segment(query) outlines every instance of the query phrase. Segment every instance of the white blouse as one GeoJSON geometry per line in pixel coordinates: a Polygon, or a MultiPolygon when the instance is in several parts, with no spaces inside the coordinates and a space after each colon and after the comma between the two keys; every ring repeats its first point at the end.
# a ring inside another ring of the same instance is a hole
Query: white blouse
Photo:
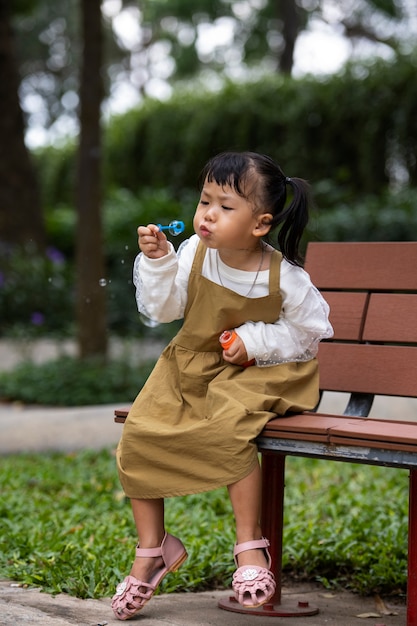
{"type": "MultiPolygon", "coordinates": [[[[281,264],[280,289],[282,297],[282,310],[277,312],[277,320],[274,324],[248,321],[236,329],[245,346],[249,360],[255,358],[257,366],[268,366],[286,362],[307,361],[316,356],[320,340],[333,336],[333,330],[329,322],[329,306],[312,283],[308,274],[301,268],[291,264],[283,258],[281,264]]],[[[168,255],[158,259],[150,259],[141,253],[135,259],[133,273],[133,281],[136,288],[136,299],[139,312],[143,315],[158,322],[164,323],[183,318],[187,297],[188,280],[197,247],[200,240],[196,234],[181,244],[177,254],[171,243],[168,255]]],[[[241,295],[247,294],[256,278],[256,282],[248,297],[254,298],[266,296],[269,292],[269,270],[260,271],[257,279],[256,273],[234,269],[224,264],[217,254],[217,250],[208,248],[203,264],[202,273],[205,278],[230,289],[241,295]]]]}

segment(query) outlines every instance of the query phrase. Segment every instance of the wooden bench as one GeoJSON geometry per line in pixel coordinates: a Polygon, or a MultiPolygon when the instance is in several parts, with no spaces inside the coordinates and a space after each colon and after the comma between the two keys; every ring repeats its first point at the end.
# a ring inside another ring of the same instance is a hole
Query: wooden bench
{"type": "MultiPolygon", "coordinates": [[[[271,603],[257,609],[243,609],[232,596],[222,599],[218,605],[225,610],[268,616],[315,615],[319,609],[305,601],[295,604],[281,598],[285,461],[287,455],[405,468],[410,471],[409,504],[407,610],[407,626],[417,626],[417,413],[416,424],[397,415],[390,419],[378,419],[368,417],[375,395],[417,398],[417,242],[390,243],[309,243],[305,267],[331,307],[331,319],[335,332],[333,339],[319,344],[320,391],[349,392],[349,399],[343,415],[330,415],[317,411],[272,419],[257,440],[262,457],[263,489],[262,524],[263,532],[271,541],[272,569],[277,579],[277,591],[271,603]]],[[[123,422],[128,410],[115,411],[115,421],[123,422]]]]}

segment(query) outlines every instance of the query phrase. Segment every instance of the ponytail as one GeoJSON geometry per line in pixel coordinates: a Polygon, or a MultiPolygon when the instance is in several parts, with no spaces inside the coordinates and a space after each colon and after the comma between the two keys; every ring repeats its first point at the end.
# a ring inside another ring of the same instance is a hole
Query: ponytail
{"type": "Polygon", "coordinates": [[[301,261],[299,249],[301,239],[309,218],[309,203],[310,199],[309,186],[305,180],[298,178],[290,178],[286,177],[284,184],[288,184],[292,187],[293,193],[293,198],[289,205],[277,214],[275,213],[271,224],[271,228],[281,225],[277,238],[279,247],[284,257],[291,263],[297,265],[301,265],[301,261]]]}
{"type": "MultiPolygon", "coordinates": [[[[278,247],[287,261],[294,265],[303,265],[299,250],[301,239],[309,218],[310,190],[309,184],[304,179],[286,177],[279,164],[268,156],[256,153],[250,152],[242,155],[246,162],[246,172],[253,168],[258,177],[254,193],[257,209],[263,212],[271,213],[272,217],[270,231],[279,228],[277,237],[278,247]],[[292,198],[289,204],[287,204],[287,185],[291,186],[292,198]]],[[[265,238],[270,240],[269,235],[265,238]]]]}

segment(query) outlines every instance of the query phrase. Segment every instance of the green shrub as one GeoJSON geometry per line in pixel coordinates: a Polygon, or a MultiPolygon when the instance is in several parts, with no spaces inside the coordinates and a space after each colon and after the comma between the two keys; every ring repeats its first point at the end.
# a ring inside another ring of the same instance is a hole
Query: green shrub
{"type": "Polygon", "coordinates": [[[61,143],[58,147],[52,146],[37,149],[34,154],[35,162],[41,182],[42,180],[41,188],[43,205],[47,207],[52,207],[61,204],[70,205],[74,203],[75,197],[76,167],[76,141],[70,140],[65,143],[61,143]]]}
{"type": "MultiPolygon", "coordinates": [[[[47,213],[47,228],[48,240],[51,244],[43,255],[32,249],[0,250],[0,335],[15,335],[29,337],[48,334],[68,334],[74,332],[75,282],[75,240],[76,212],[71,206],[61,205],[47,213]]],[[[139,321],[132,280],[132,270],[134,258],[139,252],[137,240],[137,225],[152,222],[169,223],[173,218],[185,221],[187,228],[185,233],[173,239],[175,246],[191,233],[192,218],[197,195],[184,192],[182,202],[171,198],[167,190],[144,190],[139,197],[124,189],[117,189],[107,195],[103,210],[104,250],[106,259],[107,324],[110,332],[125,335],[143,336],[149,332],[139,321]]],[[[170,325],[163,325],[153,331],[154,336],[169,337],[173,334],[170,325]]]]}
{"type": "MultiPolygon", "coordinates": [[[[27,337],[48,334],[69,334],[74,332],[74,236],[76,216],[72,208],[62,205],[48,213],[47,226],[50,245],[45,255],[40,256],[31,251],[0,251],[1,270],[0,275],[0,335],[23,335],[27,337]]],[[[148,336],[149,330],[139,321],[132,280],[132,265],[138,251],[136,226],[152,222],[168,223],[173,219],[182,219],[186,224],[186,233],[171,239],[176,247],[192,233],[192,218],[197,200],[197,191],[183,190],[180,198],[173,197],[169,189],[148,189],[137,195],[126,189],[115,189],[107,194],[103,212],[106,263],[107,323],[109,332],[124,336],[148,336]]],[[[416,190],[411,188],[371,195],[353,195],[348,187],[334,185],[333,181],[326,179],[313,186],[316,208],[312,211],[309,225],[304,238],[304,246],[309,240],[334,241],[399,241],[414,240],[417,229],[417,213],[415,209],[416,190]]],[[[162,325],[152,331],[152,336],[170,338],[178,323],[162,325]]]]}
{"type": "MultiPolygon", "coordinates": [[[[379,193],[391,183],[401,180],[417,186],[417,105],[416,54],[400,57],[394,62],[383,61],[350,65],[340,74],[323,79],[310,77],[294,79],[274,74],[242,83],[227,83],[217,92],[201,89],[178,90],[168,102],[146,101],[138,108],[111,119],[104,132],[104,179],[105,193],[114,188],[125,188],[136,194],[145,187],[166,188],[180,195],[184,188],[194,189],[198,173],[208,158],[223,150],[248,149],[267,153],[281,162],[287,175],[304,177],[316,183],[330,178],[334,185],[346,187],[352,193],[379,193]]],[[[37,152],[36,159],[44,193],[45,204],[48,208],[73,202],[75,150],[69,145],[60,150],[48,148],[37,152]]]]}
{"type": "Polygon", "coordinates": [[[11,331],[15,334],[24,333],[29,336],[35,336],[46,333],[67,333],[72,329],[73,317],[72,313],[74,296],[73,289],[74,274],[73,267],[58,249],[52,246],[47,248],[45,254],[40,254],[28,245],[26,248],[0,249],[0,265],[2,269],[0,273],[0,335],[11,331]]]}
{"type": "Polygon", "coordinates": [[[30,361],[21,364],[11,371],[5,372],[0,372],[0,399],[11,401],[19,401],[26,404],[33,404],[57,406],[80,406],[133,401],[146,380],[154,364],[154,360],[142,364],[133,366],[128,359],[113,360],[105,364],[99,359],[80,360],[69,357],[63,357],[41,364],[37,364],[30,361]]]}
{"type": "Polygon", "coordinates": [[[331,208],[313,211],[309,227],[310,238],[317,238],[323,241],[412,241],[416,239],[417,228],[416,193],[415,189],[407,189],[394,193],[385,193],[380,196],[364,196],[358,199],[354,198],[341,200],[331,208]]]}
{"type": "Polygon", "coordinates": [[[416,148],[417,144],[416,107],[415,59],[410,56],[401,58],[395,63],[384,62],[350,66],[343,73],[324,79],[310,78],[294,79],[273,74],[242,83],[228,83],[216,93],[205,91],[176,93],[168,102],[147,102],[145,106],[113,119],[106,130],[106,169],[109,181],[136,191],[143,184],[180,190],[193,187],[198,173],[208,158],[223,150],[253,150],[267,153],[280,162],[289,176],[300,176],[316,182],[330,177],[334,184],[348,186],[353,193],[378,193],[396,178],[399,164],[413,184],[417,183],[416,148]]]}

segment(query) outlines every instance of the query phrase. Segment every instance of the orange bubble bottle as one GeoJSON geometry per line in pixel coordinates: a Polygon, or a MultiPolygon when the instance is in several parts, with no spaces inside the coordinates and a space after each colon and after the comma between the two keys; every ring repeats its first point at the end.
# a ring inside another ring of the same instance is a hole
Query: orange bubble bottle
{"type": "MultiPolygon", "coordinates": [[[[228,350],[238,336],[235,330],[225,330],[219,338],[219,342],[224,350],[228,350]]],[[[245,368],[251,366],[255,364],[255,359],[254,359],[239,365],[245,368]]]]}

